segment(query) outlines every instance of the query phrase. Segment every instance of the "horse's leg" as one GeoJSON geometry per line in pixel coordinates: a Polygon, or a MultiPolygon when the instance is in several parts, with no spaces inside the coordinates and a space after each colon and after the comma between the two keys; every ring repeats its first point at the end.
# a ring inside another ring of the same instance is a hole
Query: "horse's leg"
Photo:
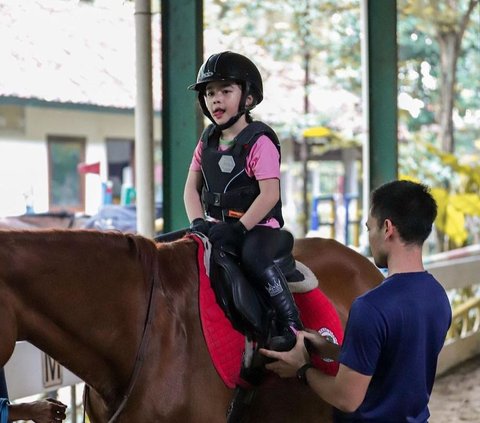
{"type": "Polygon", "coordinates": [[[275,423],[279,422],[298,423],[332,423],[332,407],[316,395],[309,387],[299,384],[298,381],[290,379],[281,379],[277,376],[272,374],[257,390],[252,406],[248,409],[244,420],[250,423],[275,423]]]}
{"type": "Polygon", "coordinates": [[[92,388],[85,385],[84,390],[84,401],[83,401],[85,409],[91,423],[104,423],[108,422],[108,418],[107,409],[105,403],[98,393],[92,388]]]}

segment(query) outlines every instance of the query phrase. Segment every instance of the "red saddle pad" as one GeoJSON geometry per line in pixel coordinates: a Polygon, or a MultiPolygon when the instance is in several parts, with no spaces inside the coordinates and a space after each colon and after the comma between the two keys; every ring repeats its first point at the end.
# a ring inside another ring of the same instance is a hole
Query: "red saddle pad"
{"type": "MultiPolygon", "coordinates": [[[[201,323],[208,350],[216,369],[226,386],[233,389],[239,381],[239,377],[243,352],[245,345],[245,339],[243,335],[234,329],[217,302],[206,271],[204,258],[205,248],[202,239],[196,236],[190,235],[198,243],[199,289],[199,304],[201,323]]],[[[295,301],[300,310],[301,318],[305,327],[319,331],[322,335],[331,337],[340,345],[343,340],[343,331],[340,320],[334,307],[325,295],[318,289],[314,289],[306,293],[294,294],[295,301]]],[[[312,357],[312,361],[315,366],[330,375],[335,375],[338,370],[338,363],[323,360],[318,357],[312,357]]]]}

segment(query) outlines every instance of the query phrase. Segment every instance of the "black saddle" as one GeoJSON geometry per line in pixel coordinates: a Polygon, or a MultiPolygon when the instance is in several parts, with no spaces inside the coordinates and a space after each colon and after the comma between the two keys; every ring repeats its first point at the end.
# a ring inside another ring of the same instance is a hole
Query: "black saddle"
{"type": "MultiPolygon", "coordinates": [[[[265,345],[274,330],[274,312],[269,305],[265,295],[248,282],[237,257],[221,250],[213,249],[212,254],[211,279],[212,287],[215,293],[217,301],[234,328],[249,339],[265,345]]],[[[304,276],[296,269],[295,261],[292,254],[294,239],[292,233],[282,229],[280,239],[274,262],[282,271],[288,282],[299,282],[304,280],[304,276]]]]}
{"type": "MultiPolygon", "coordinates": [[[[210,279],[217,301],[234,328],[246,337],[245,348],[241,364],[240,377],[246,385],[241,384],[236,387],[234,395],[227,412],[227,423],[238,423],[243,421],[243,415],[252,402],[257,386],[262,382],[265,372],[264,365],[267,359],[258,352],[259,348],[269,345],[270,338],[278,333],[276,326],[275,313],[267,300],[265,292],[261,292],[248,282],[238,259],[235,255],[213,248],[212,253],[210,279]]],[[[297,270],[295,260],[292,254],[294,239],[292,234],[285,230],[280,230],[280,240],[274,261],[281,270],[289,283],[305,281],[303,274],[297,270]]]]}

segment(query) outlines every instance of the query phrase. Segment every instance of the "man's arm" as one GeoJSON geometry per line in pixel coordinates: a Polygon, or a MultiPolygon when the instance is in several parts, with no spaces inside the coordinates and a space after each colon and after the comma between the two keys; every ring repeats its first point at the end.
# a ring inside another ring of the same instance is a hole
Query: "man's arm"
{"type": "Polygon", "coordinates": [[[46,400],[41,400],[28,403],[9,404],[9,417],[8,421],[12,422],[20,420],[32,420],[36,423],[62,422],[66,417],[66,405],[54,399],[48,399],[46,400]]]}
{"type": "MultiPolygon", "coordinates": [[[[312,367],[306,371],[305,376],[308,384],[314,392],[327,402],[344,412],[352,412],[356,410],[364,400],[371,376],[364,375],[340,364],[339,370],[336,376],[330,376],[312,367]]],[[[269,369],[273,371],[283,378],[295,377],[297,372],[302,366],[310,361],[308,353],[304,345],[304,338],[311,338],[307,332],[299,332],[297,338],[297,342],[295,346],[291,351],[285,352],[279,352],[261,349],[261,353],[269,357],[278,360],[265,366],[269,369]]],[[[332,354],[327,355],[335,354],[338,348],[331,347],[332,354]]],[[[318,345],[314,344],[314,348],[318,351],[318,345]]],[[[324,345],[328,348],[331,346],[324,345]]]]}
{"type": "Polygon", "coordinates": [[[317,395],[340,410],[346,412],[354,412],[362,403],[365,397],[371,376],[364,375],[353,370],[342,364],[340,364],[338,372],[336,376],[329,376],[317,369],[308,369],[305,376],[308,384],[317,395]]]}

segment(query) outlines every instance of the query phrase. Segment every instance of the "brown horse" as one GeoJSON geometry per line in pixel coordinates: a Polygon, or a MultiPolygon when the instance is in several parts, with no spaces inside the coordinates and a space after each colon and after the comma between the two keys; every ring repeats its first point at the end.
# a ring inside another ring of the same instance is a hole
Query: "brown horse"
{"type": "MultiPolygon", "coordinates": [[[[202,333],[198,308],[197,244],[190,238],[158,245],[138,235],[87,231],[45,231],[0,231],[0,331],[2,338],[0,345],[0,366],[8,361],[17,340],[27,340],[48,354],[80,377],[91,388],[88,392],[87,409],[91,422],[181,422],[210,423],[225,422],[225,417],[233,392],[224,385],[213,366],[202,333]]],[[[313,270],[319,279],[321,290],[331,299],[344,325],[353,298],[380,283],[382,276],[371,262],[356,252],[332,240],[313,238],[296,241],[294,256],[313,270]]],[[[330,422],[331,409],[306,387],[293,380],[282,380],[272,374],[258,390],[246,421],[251,422],[330,422]]]]}

